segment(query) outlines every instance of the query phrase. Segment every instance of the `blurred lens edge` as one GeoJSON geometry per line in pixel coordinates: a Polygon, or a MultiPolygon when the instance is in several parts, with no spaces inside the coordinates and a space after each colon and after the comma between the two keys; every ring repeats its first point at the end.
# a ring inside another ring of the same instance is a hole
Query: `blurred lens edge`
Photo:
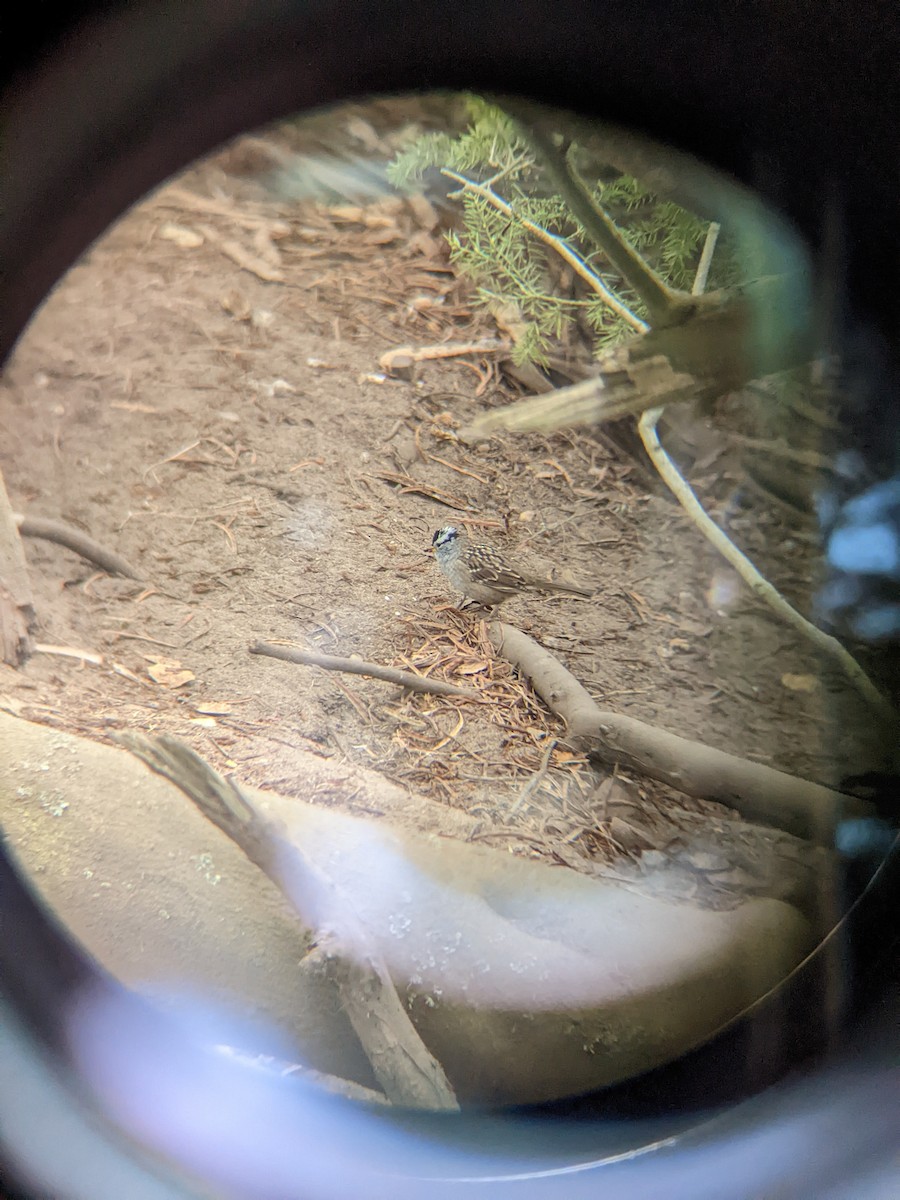
{"type": "MultiPolygon", "coordinates": [[[[900,110],[900,19],[894,5],[877,2],[855,9],[830,0],[818,5],[814,28],[801,5],[663,5],[648,19],[628,4],[541,3],[440,5],[391,3],[185,2],[174,25],[170,6],[160,2],[72,4],[57,9],[55,27],[41,10],[24,17],[18,44],[7,42],[0,231],[0,353],[5,358],[37,305],[79,254],[126,208],[171,174],[234,134],[295,111],[374,93],[438,88],[504,91],[628,125],[733,174],[795,223],[815,252],[821,249],[828,219],[852,233],[842,247],[847,307],[885,358],[888,376],[896,381],[900,300],[884,252],[887,230],[897,225],[896,115],[900,110]]],[[[896,852],[855,914],[851,937],[876,1001],[897,935],[896,852]]],[[[48,955],[69,953],[50,924],[48,955]]],[[[4,918],[11,892],[4,883],[4,918]]]]}

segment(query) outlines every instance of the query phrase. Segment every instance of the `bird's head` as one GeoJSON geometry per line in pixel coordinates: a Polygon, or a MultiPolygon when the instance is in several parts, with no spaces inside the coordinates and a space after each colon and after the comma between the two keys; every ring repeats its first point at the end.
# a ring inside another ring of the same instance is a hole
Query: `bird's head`
{"type": "Polygon", "coordinates": [[[452,546],[458,538],[460,531],[456,526],[449,525],[440,528],[433,534],[432,541],[432,549],[437,553],[452,546]]]}

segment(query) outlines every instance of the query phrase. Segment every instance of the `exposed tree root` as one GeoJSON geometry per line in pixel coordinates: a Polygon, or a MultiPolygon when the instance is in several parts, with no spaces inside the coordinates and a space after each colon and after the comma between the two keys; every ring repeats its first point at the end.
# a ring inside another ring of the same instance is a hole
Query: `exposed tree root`
{"type": "Polygon", "coordinates": [[[83,532],[62,522],[53,519],[23,516],[16,518],[21,536],[47,540],[65,547],[109,573],[139,581],[143,578],[138,571],[121,556],[105,547],[83,532]]]}
{"type": "Polygon", "coordinates": [[[608,764],[618,764],[663,782],[687,794],[722,802],[748,818],[825,845],[832,845],[835,826],[841,819],[869,811],[864,802],[826,787],[744,759],[648,725],[632,718],[600,709],[591,696],[556,657],[518,629],[500,621],[491,624],[490,637],[498,652],[525,675],[550,708],[566,722],[569,738],[608,764]]]}

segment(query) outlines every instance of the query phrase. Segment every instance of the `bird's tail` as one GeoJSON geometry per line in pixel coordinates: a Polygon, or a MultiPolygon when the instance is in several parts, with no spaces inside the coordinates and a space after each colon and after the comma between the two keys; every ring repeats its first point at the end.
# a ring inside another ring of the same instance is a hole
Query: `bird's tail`
{"type": "Polygon", "coordinates": [[[568,584],[552,581],[538,581],[537,584],[541,589],[550,592],[557,592],[571,594],[581,596],[587,598],[592,596],[595,590],[572,584],[568,584]]]}

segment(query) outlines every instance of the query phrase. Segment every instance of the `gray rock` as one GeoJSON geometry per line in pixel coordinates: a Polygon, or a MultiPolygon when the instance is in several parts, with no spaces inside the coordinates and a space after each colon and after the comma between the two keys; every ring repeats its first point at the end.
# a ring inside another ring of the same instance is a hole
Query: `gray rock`
{"type": "MultiPolygon", "coordinates": [[[[387,818],[366,818],[247,788],[260,813],[274,820],[337,884],[384,959],[425,1044],[443,1065],[462,1102],[530,1102],[577,1093],[659,1065],[705,1040],[783,978],[811,948],[810,926],[794,907],[775,899],[751,899],[726,912],[705,908],[435,835],[409,832],[387,818]]],[[[89,951],[126,984],[156,994],[197,991],[284,1030],[306,1065],[372,1087],[372,1072],[326,981],[302,962],[312,937],[280,893],[224,835],[204,820],[181,792],[126,753],[0,714],[0,820],[27,875],[89,951]]],[[[388,798],[376,807],[391,813],[391,787],[376,774],[359,773],[365,787],[388,798]]],[[[310,779],[332,768],[310,756],[310,779]]],[[[406,817],[414,799],[401,793],[406,817]]]]}

